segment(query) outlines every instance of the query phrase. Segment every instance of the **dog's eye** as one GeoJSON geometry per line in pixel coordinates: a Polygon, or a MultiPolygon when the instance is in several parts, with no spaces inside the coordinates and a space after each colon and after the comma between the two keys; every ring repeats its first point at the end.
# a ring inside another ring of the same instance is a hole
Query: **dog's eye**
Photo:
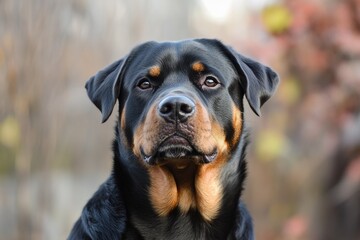
{"type": "Polygon", "coordinates": [[[143,90],[149,89],[152,88],[152,85],[149,80],[145,79],[143,79],[138,83],[137,87],[138,87],[143,90]]]}
{"type": "Polygon", "coordinates": [[[204,82],[204,85],[209,88],[213,88],[217,86],[219,83],[219,82],[215,77],[211,76],[207,76],[204,82]]]}

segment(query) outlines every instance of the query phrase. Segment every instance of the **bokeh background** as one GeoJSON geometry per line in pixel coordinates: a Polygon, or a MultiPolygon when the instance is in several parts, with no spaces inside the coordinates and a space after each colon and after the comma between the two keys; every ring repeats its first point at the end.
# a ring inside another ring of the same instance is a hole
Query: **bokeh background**
{"type": "Polygon", "coordinates": [[[174,40],[201,37],[218,38],[245,54],[273,67],[281,76],[281,84],[276,94],[264,107],[260,119],[247,109],[248,122],[252,133],[252,143],[248,153],[249,171],[244,199],[254,218],[257,240],[301,240],[305,239],[324,240],[340,239],[349,240],[360,239],[360,0],[248,0],[109,0],[105,1],[87,0],[1,0],[0,6],[0,239],[65,239],[87,200],[109,174],[112,163],[111,144],[116,114],[105,124],[100,124],[101,115],[87,97],[84,87],[86,80],[98,70],[118,59],[139,43],[149,40],[174,40]]]}

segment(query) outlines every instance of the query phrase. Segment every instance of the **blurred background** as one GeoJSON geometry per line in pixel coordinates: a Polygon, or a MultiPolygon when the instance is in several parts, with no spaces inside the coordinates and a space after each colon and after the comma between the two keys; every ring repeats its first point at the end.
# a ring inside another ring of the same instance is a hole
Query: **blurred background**
{"type": "Polygon", "coordinates": [[[5,240],[20,239],[65,239],[85,203],[110,173],[112,164],[111,144],[116,114],[102,126],[100,113],[87,97],[84,87],[86,80],[100,69],[124,55],[139,43],[149,40],[175,40],[200,37],[217,38],[241,52],[273,67],[281,75],[281,84],[276,94],[262,109],[262,117],[258,118],[248,109],[247,115],[252,134],[252,143],[248,153],[249,171],[244,198],[253,216],[258,240],[301,240],[305,239],[324,240],[338,239],[353,240],[360,239],[360,0],[251,0],[176,0],[110,0],[106,1],[86,0],[30,0],[24,1],[0,0],[0,238],[5,240]]]}

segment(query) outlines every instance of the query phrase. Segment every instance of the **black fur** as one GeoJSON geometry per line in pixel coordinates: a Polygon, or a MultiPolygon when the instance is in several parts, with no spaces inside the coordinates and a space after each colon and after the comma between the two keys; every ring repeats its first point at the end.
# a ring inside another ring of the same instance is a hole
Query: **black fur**
{"type": "Polygon", "coordinates": [[[230,140],[235,138],[235,129],[231,122],[233,105],[241,111],[241,118],[243,122],[243,96],[245,96],[254,112],[259,115],[261,107],[274,92],[278,83],[278,77],[270,68],[243,56],[216,40],[198,39],[178,42],[167,42],[163,43],[149,42],[138,46],[127,56],[117,61],[98,73],[87,82],[86,87],[89,97],[102,113],[103,122],[108,119],[117,99],[119,103],[119,118],[124,115],[122,127],[120,118],[115,128],[115,139],[113,145],[114,160],[113,171],[109,178],[99,189],[84,207],[81,217],[75,224],[68,239],[213,239],[239,239],[243,240],[254,239],[253,227],[250,215],[240,199],[246,174],[246,164],[245,157],[248,138],[244,123],[241,124],[241,135],[235,143],[230,140]],[[184,214],[177,206],[165,216],[161,216],[153,209],[149,194],[150,180],[146,164],[133,150],[133,143],[136,130],[143,121],[152,105],[173,92],[180,93],[191,99],[198,99],[223,130],[230,147],[227,162],[220,170],[220,180],[223,191],[218,213],[210,220],[206,220],[197,209],[192,208],[184,214]],[[220,87],[208,90],[199,87],[199,76],[187,69],[193,61],[199,60],[207,66],[206,73],[217,76],[221,83],[220,87]],[[153,65],[162,66],[156,81],[147,76],[146,70],[153,65]],[[145,77],[154,86],[152,90],[140,91],[137,86],[145,77]]]}

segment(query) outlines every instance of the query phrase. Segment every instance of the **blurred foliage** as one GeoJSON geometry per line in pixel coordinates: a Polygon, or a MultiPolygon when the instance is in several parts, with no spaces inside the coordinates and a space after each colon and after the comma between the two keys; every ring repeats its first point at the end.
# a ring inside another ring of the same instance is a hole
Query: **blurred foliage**
{"type": "Polygon", "coordinates": [[[293,77],[289,77],[291,78],[282,79],[281,85],[279,87],[277,94],[278,94],[281,101],[290,105],[296,104],[300,100],[302,92],[301,87],[301,86],[298,80],[293,77]]]}
{"type": "Polygon", "coordinates": [[[276,130],[268,129],[264,129],[259,133],[256,144],[256,153],[258,158],[265,161],[271,161],[276,160],[283,152],[284,147],[285,149],[285,144],[286,142],[283,135],[281,134],[276,130]]]}
{"type": "Polygon", "coordinates": [[[7,116],[1,123],[0,121],[0,143],[4,145],[9,148],[14,149],[19,146],[20,134],[19,124],[15,118],[11,116],[7,116]]]}
{"type": "Polygon", "coordinates": [[[6,147],[0,144],[0,160],[1,158],[0,165],[0,175],[8,175],[13,174],[14,170],[15,151],[13,151],[6,147]]]}
{"type": "Polygon", "coordinates": [[[271,5],[263,9],[262,16],[264,24],[268,31],[274,34],[279,34],[289,29],[292,20],[292,16],[290,12],[285,6],[281,5],[271,5]]]}
{"type": "MultiPolygon", "coordinates": [[[[360,2],[356,0],[336,1],[297,1],[287,0],[280,4],[266,7],[261,14],[265,28],[276,39],[271,50],[278,52],[282,81],[277,98],[278,103],[276,112],[269,111],[269,115],[287,115],[273,129],[260,132],[257,150],[261,159],[273,159],[268,156],[276,155],[276,166],[286,166],[288,162],[294,162],[292,166],[278,168],[282,174],[288,174],[289,185],[283,183],[283,192],[290,192],[290,188],[297,186],[299,191],[294,194],[298,200],[297,206],[298,210],[288,216],[282,231],[283,239],[350,239],[360,239],[360,215],[360,184],[357,160],[360,156],[360,20],[358,12],[360,2]],[[347,212],[351,208],[352,213],[347,212]]],[[[271,208],[285,196],[271,198],[271,208]]],[[[283,176],[271,176],[267,180],[282,180],[283,176]]],[[[271,117],[276,120],[281,118],[271,117]]]]}
{"type": "Polygon", "coordinates": [[[0,165],[0,174],[9,174],[13,172],[14,168],[14,164],[16,153],[18,150],[20,143],[20,133],[19,124],[16,119],[12,116],[7,116],[4,120],[0,122],[0,160],[1,158],[0,165]]]}
{"type": "Polygon", "coordinates": [[[281,83],[277,92],[262,109],[262,118],[256,118],[248,111],[249,123],[252,127],[254,140],[249,153],[249,176],[244,197],[254,219],[257,240],[305,240],[359,239],[360,213],[359,197],[360,115],[360,2],[356,0],[333,1],[329,0],[280,1],[260,8],[255,2],[234,1],[224,22],[209,20],[202,4],[211,4],[206,2],[178,1],[176,5],[165,0],[140,0],[130,1],[36,0],[22,1],[2,0],[0,5],[0,134],[0,231],[3,239],[64,239],[84,204],[111,169],[111,141],[114,116],[105,125],[99,125],[99,113],[87,98],[84,86],[85,81],[99,69],[125,54],[139,42],[150,40],[173,40],[196,37],[216,37],[275,69],[281,77],[281,83]]]}

